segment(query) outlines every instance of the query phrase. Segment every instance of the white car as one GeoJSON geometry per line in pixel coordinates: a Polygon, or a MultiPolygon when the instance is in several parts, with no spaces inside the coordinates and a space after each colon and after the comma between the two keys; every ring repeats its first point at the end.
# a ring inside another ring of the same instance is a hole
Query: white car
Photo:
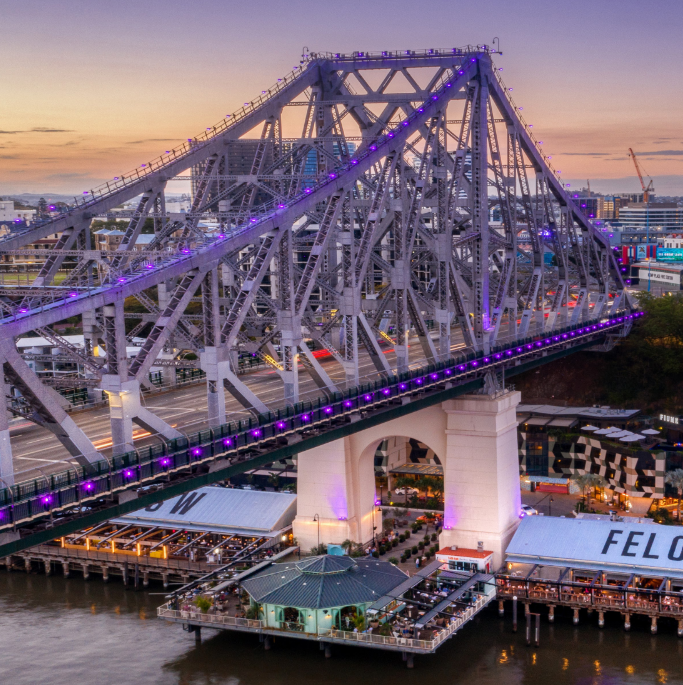
{"type": "Polygon", "coordinates": [[[405,488],[399,488],[395,490],[395,494],[398,495],[407,495],[409,496],[416,495],[420,492],[417,489],[409,487],[405,488]]]}
{"type": "Polygon", "coordinates": [[[521,517],[527,516],[538,515],[538,511],[536,509],[529,505],[524,505],[524,503],[521,507],[521,517]]]}

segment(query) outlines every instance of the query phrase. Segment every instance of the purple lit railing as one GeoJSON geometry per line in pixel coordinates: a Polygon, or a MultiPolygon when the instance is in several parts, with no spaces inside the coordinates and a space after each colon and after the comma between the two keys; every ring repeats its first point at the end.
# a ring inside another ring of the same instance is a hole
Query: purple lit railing
{"type": "Polygon", "coordinates": [[[434,390],[442,391],[445,383],[465,383],[482,378],[485,373],[512,361],[527,360],[535,355],[578,341],[587,342],[600,335],[617,330],[644,314],[638,312],[586,323],[549,335],[526,340],[473,359],[450,360],[433,367],[422,368],[365,386],[350,389],[331,400],[321,396],[317,402],[282,413],[265,415],[255,424],[241,422],[235,432],[231,425],[202,431],[163,447],[164,453],[150,451],[144,459],[136,452],[95,463],[73,481],[74,466],[67,472],[52,474],[49,481],[39,487],[36,481],[22,482],[0,492],[0,530],[95,499],[106,493],[128,489],[183,469],[192,464],[209,461],[252,445],[258,445],[293,432],[297,433],[315,426],[318,431],[336,427],[331,423],[335,418],[352,413],[380,409],[406,395],[434,390]]]}

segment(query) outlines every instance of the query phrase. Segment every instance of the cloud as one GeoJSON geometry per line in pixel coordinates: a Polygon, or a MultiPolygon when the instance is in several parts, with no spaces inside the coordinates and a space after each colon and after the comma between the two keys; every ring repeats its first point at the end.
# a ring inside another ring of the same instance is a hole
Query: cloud
{"type": "Polygon", "coordinates": [[[74,132],[73,130],[63,129],[58,129],[43,127],[36,127],[31,129],[27,132],[46,133],[59,133],[74,132]]]}
{"type": "Polygon", "coordinates": [[[11,135],[29,133],[61,133],[74,132],[73,130],[42,127],[35,127],[28,130],[0,130],[0,135],[11,135]]]}
{"type": "Polygon", "coordinates": [[[679,156],[683,155],[683,150],[671,150],[649,151],[639,152],[638,154],[642,156],[646,155],[669,156],[679,156]]]}
{"type": "Polygon", "coordinates": [[[153,142],[177,142],[177,139],[170,139],[148,138],[150,139],[145,139],[134,141],[130,141],[124,144],[131,145],[135,145],[148,143],[153,142]]]}

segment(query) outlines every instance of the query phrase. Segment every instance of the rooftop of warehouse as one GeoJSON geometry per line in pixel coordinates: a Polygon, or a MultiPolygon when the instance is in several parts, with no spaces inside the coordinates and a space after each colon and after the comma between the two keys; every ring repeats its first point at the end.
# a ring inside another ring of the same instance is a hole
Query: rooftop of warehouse
{"type": "Polygon", "coordinates": [[[207,486],[165,501],[136,511],[114,520],[115,523],[129,524],[134,523],[144,526],[169,527],[182,527],[187,530],[200,530],[227,534],[258,535],[272,535],[291,524],[296,513],[296,495],[288,493],[256,491],[211,486],[207,486]]]}

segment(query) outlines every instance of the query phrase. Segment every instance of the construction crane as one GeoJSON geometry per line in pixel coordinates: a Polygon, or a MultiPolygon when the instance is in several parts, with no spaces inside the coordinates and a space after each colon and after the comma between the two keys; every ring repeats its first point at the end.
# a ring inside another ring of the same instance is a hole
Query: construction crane
{"type": "Polygon", "coordinates": [[[636,155],[633,150],[629,147],[629,155],[632,159],[637,172],[638,177],[643,191],[643,200],[646,204],[649,200],[650,193],[654,194],[653,179],[651,178],[646,188],[640,168],[637,160],[636,155]]]}

